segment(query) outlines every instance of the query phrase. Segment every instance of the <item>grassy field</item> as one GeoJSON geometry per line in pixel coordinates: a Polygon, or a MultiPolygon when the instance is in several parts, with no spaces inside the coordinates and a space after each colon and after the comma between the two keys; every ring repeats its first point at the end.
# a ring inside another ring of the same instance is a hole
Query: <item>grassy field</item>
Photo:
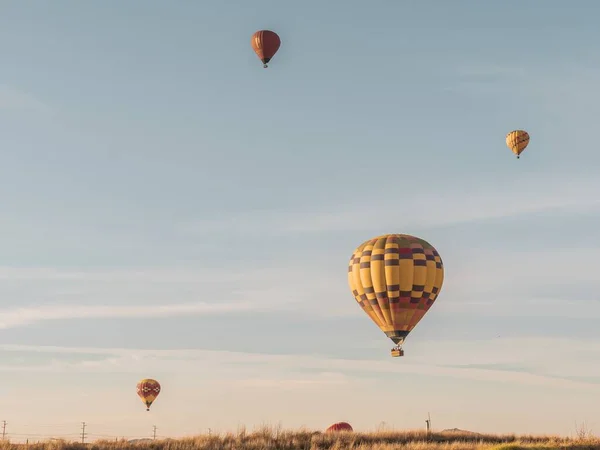
{"type": "Polygon", "coordinates": [[[85,449],[152,449],[189,450],[193,449],[212,450],[222,449],[243,450],[388,450],[396,449],[413,450],[473,450],[477,449],[502,450],[535,449],[539,450],[562,449],[582,450],[589,449],[600,449],[600,440],[586,433],[579,432],[577,437],[571,438],[544,436],[491,435],[466,432],[433,432],[428,435],[421,431],[392,431],[369,433],[348,433],[326,434],[304,430],[298,431],[290,431],[273,428],[266,428],[252,433],[241,432],[237,434],[209,435],[187,438],[131,443],[124,441],[99,441],[85,445],[74,442],[58,441],[30,444],[12,444],[8,442],[0,443],[0,450],[85,449]]]}

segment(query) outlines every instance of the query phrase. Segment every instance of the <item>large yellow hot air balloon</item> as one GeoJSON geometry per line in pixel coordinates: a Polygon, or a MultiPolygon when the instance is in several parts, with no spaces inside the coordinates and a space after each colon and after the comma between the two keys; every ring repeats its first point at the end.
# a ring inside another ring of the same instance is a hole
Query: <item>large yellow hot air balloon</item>
{"type": "Polygon", "coordinates": [[[444,277],[444,267],[440,256],[434,247],[424,240],[413,236],[402,234],[387,234],[369,240],[361,244],[354,252],[349,262],[348,273],[349,286],[356,300],[365,312],[375,323],[396,345],[392,350],[392,356],[404,356],[402,345],[408,335],[431,307],[440,293],[444,277]]]}
{"type": "Polygon", "coordinates": [[[521,130],[513,130],[506,135],[506,144],[513,153],[517,155],[517,158],[520,158],[520,155],[525,149],[528,146],[530,139],[528,132],[521,130]]]}
{"type": "Polygon", "coordinates": [[[160,393],[161,389],[159,382],[153,379],[143,379],[138,382],[136,387],[138,395],[146,406],[148,412],[150,407],[160,393]]]}

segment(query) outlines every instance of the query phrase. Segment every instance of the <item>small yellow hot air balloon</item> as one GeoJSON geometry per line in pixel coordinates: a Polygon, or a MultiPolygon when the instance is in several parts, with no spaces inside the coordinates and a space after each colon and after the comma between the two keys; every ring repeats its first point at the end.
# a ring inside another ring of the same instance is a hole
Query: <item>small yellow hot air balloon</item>
{"type": "Polygon", "coordinates": [[[526,131],[522,130],[513,130],[506,135],[506,144],[513,153],[517,155],[517,158],[520,158],[520,154],[523,152],[528,145],[530,140],[530,136],[526,131]]]}
{"type": "Polygon", "coordinates": [[[402,234],[387,234],[365,241],[353,253],[348,265],[348,278],[349,286],[356,300],[364,311],[379,328],[396,344],[391,353],[393,357],[403,356],[402,343],[435,302],[440,293],[444,278],[444,267],[440,256],[434,247],[424,240],[410,235],[402,234]]]}

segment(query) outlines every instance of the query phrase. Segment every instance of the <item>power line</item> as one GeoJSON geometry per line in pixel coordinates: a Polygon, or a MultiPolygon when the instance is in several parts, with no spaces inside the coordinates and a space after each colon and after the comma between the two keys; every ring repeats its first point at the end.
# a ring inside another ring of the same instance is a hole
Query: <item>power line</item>
{"type": "Polygon", "coordinates": [[[84,422],[82,422],[81,443],[84,444],[85,442],[85,438],[87,434],[85,431],[86,425],[86,423],[84,422]]]}

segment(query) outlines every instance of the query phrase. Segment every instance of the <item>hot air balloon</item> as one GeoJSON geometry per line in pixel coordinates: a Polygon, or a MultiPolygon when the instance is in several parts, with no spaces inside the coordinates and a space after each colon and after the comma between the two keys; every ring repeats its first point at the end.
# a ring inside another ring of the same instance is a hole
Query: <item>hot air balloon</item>
{"type": "Polygon", "coordinates": [[[529,144],[530,138],[529,134],[523,130],[513,130],[506,135],[506,144],[513,153],[517,155],[517,159],[519,159],[521,154],[529,144]]]}
{"type": "Polygon", "coordinates": [[[254,33],[251,38],[251,45],[258,57],[263,63],[265,68],[267,68],[270,61],[279,49],[281,42],[279,37],[275,32],[268,30],[261,30],[254,33]]]}
{"type": "Polygon", "coordinates": [[[387,234],[369,240],[361,244],[353,253],[348,265],[348,279],[350,288],[356,300],[365,312],[375,323],[396,345],[391,352],[393,357],[403,356],[402,343],[434,303],[441,290],[444,277],[444,268],[441,258],[436,249],[423,239],[405,234],[387,234]]]}
{"type": "Polygon", "coordinates": [[[352,427],[349,423],[345,422],[339,422],[333,424],[326,429],[324,433],[343,432],[353,432],[353,428],[352,427]]]}
{"type": "Polygon", "coordinates": [[[137,393],[147,407],[147,411],[149,411],[151,405],[155,400],[161,391],[161,387],[158,381],[151,379],[141,379],[137,384],[137,393]]]}

